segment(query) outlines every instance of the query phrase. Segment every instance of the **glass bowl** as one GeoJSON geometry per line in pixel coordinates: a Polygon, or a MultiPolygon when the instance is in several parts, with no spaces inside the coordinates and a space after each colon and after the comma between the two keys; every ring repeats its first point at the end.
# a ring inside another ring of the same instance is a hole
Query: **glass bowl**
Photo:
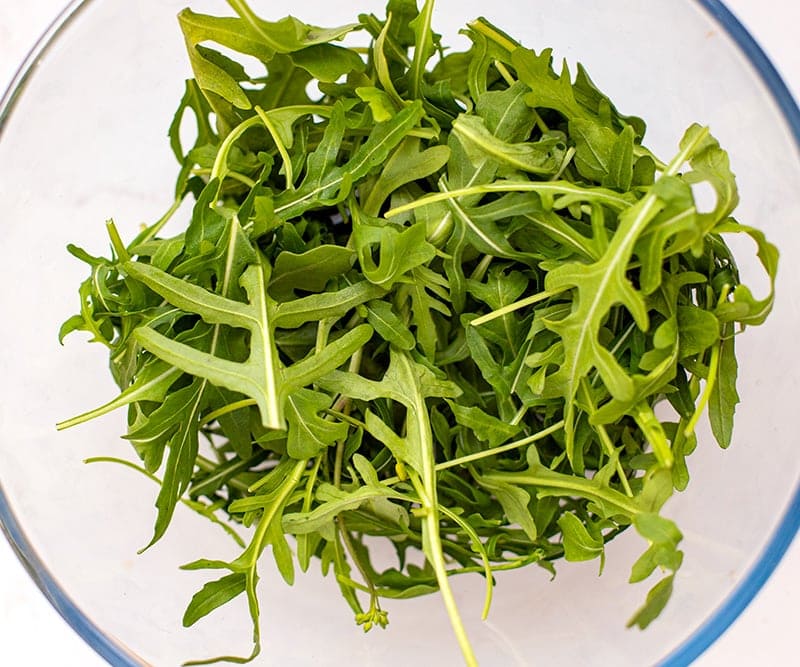
{"type": "MultiPolygon", "coordinates": [[[[123,440],[124,415],[117,413],[57,435],[53,424],[116,395],[102,351],[75,338],[60,348],[56,334],[60,323],[75,311],[84,268],[63,249],[71,241],[99,254],[106,249],[103,221],[113,216],[125,239],[134,236],[139,224],[157,219],[169,203],[175,168],[165,134],[189,71],[175,17],[187,0],[89,0],[72,4],[42,40],[0,105],[0,184],[5,234],[0,255],[7,281],[2,291],[2,402],[0,406],[0,520],[13,546],[53,605],[99,654],[115,665],[167,665],[248,648],[250,628],[244,604],[229,607],[186,630],[179,624],[185,605],[206,575],[176,569],[201,554],[233,555],[214,527],[187,511],[179,513],[163,541],[139,557],[135,552],[148,540],[154,514],[152,483],[121,467],[82,464],[85,458],[99,455],[134,456],[123,440]]],[[[485,2],[439,0],[436,27],[453,44],[459,26],[482,13],[534,49],[551,46],[572,64],[579,60],[622,110],[648,120],[648,144],[658,154],[671,155],[685,127],[695,120],[708,125],[729,153],[742,195],[737,217],[762,228],[783,253],[774,313],[765,325],[747,332],[739,344],[741,402],[731,449],[719,451],[705,428],[689,464],[693,482],[669,501],[665,511],[683,529],[685,558],[673,598],[662,616],[647,631],[625,630],[625,621],[644,595],[641,587],[626,585],[627,573],[641,546],[635,534],[625,534],[609,545],[606,572],[598,579],[595,564],[563,564],[554,582],[540,569],[500,574],[490,620],[479,621],[482,584],[479,578],[461,578],[453,583],[481,664],[683,665],[695,658],[731,623],[767,578],[794,535],[800,521],[799,465],[793,419],[799,382],[792,350],[800,324],[800,274],[790,257],[800,249],[800,232],[795,220],[800,210],[800,113],[773,67],[735,18],[716,0],[663,2],[562,0],[556,5],[510,0],[487,9],[485,2]]],[[[322,578],[315,566],[289,589],[263,558],[261,587],[264,651],[257,664],[340,665],[458,664],[459,652],[440,601],[435,596],[390,604],[390,629],[365,636],[354,624],[333,582],[322,578]]],[[[336,2],[253,2],[260,14],[274,18],[291,13],[316,24],[342,24],[359,11],[382,11],[381,1],[363,0],[352,11],[336,2]]],[[[190,5],[198,11],[225,12],[222,0],[198,0],[190,5]]],[[[750,256],[741,267],[748,280],[757,280],[756,259],[750,256]]]]}

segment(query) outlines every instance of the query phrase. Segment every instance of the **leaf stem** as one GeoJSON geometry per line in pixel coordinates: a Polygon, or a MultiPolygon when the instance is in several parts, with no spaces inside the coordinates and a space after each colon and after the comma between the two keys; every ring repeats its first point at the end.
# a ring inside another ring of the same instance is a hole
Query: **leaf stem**
{"type": "Polygon", "coordinates": [[[221,143],[211,171],[210,178],[212,181],[217,178],[222,178],[227,172],[227,158],[235,142],[249,129],[262,123],[261,118],[257,115],[249,118],[242,122],[229,133],[221,143]]]}
{"type": "Polygon", "coordinates": [[[576,153],[576,147],[569,147],[565,154],[561,164],[557,172],[551,177],[550,181],[555,181],[559,180],[569,165],[569,164],[576,153]]]}
{"type": "Polygon", "coordinates": [[[510,54],[515,50],[520,47],[519,43],[490,24],[482,17],[468,23],[469,28],[481,34],[505,50],[510,54]]]}
{"type": "Polygon", "coordinates": [[[130,261],[130,256],[120,236],[113,219],[106,220],[106,226],[111,242],[113,248],[120,262],[130,261]]]}
{"type": "Polygon", "coordinates": [[[478,667],[478,663],[463,624],[458,607],[449,584],[448,573],[443,554],[439,529],[439,506],[435,498],[429,498],[429,491],[413,471],[409,471],[409,476],[416,492],[421,498],[423,506],[427,511],[424,517],[424,523],[427,529],[427,540],[423,534],[423,548],[435,573],[440,592],[455,635],[462,652],[467,667],[478,667]]]}
{"type": "Polygon", "coordinates": [[[490,610],[493,594],[493,582],[492,567],[486,550],[480,539],[479,535],[471,525],[457,514],[444,506],[440,506],[440,511],[452,521],[462,528],[473,544],[474,549],[481,559],[483,563],[483,570],[486,581],[486,589],[484,607],[482,613],[482,620],[486,620],[490,610]]]}
{"type": "Polygon", "coordinates": [[[553,291],[542,290],[543,291],[521,300],[515,302],[471,320],[470,324],[476,327],[519,310],[556,296],[565,290],[553,291]]]}
{"type": "Polygon", "coordinates": [[[661,424],[655,416],[651,407],[641,400],[632,407],[632,415],[652,447],[654,453],[660,465],[670,469],[674,462],[674,457],[661,424]]]}
{"type": "Polygon", "coordinates": [[[275,144],[283,162],[286,182],[286,186],[288,190],[294,190],[294,179],[292,162],[287,149],[280,137],[275,127],[268,116],[260,106],[256,105],[254,109],[271,136],[275,144]]]}
{"type": "Polygon", "coordinates": [[[509,71],[501,61],[495,59],[493,63],[498,72],[508,85],[509,87],[514,85],[516,81],[513,77],[509,71]]]}
{"type": "Polygon", "coordinates": [[[253,399],[244,399],[228,404],[209,413],[199,421],[199,427],[205,426],[211,423],[220,417],[240,409],[257,405],[257,402],[253,399]]]}
{"type": "Polygon", "coordinates": [[[559,421],[527,437],[496,447],[453,459],[437,464],[435,468],[437,472],[457,466],[465,465],[472,462],[526,446],[544,438],[564,428],[564,420],[559,421]]]}
{"type": "MultiPolygon", "coordinates": [[[[303,498],[302,508],[301,511],[306,514],[311,511],[314,493],[314,487],[318,477],[319,469],[323,459],[323,455],[319,454],[316,458],[314,463],[309,473],[303,498]]],[[[296,536],[297,542],[297,554],[300,567],[303,572],[307,572],[312,554],[309,549],[310,537],[309,533],[296,536]]]]}
{"type": "Polygon", "coordinates": [[[494,259],[494,256],[487,253],[475,267],[469,277],[473,280],[482,281],[489,267],[494,259]]]}
{"type": "MultiPolygon", "coordinates": [[[[232,170],[226,171],[226,176],[238,181],[252,189],[257,185],[256,181],[243,174],[232,170]]],[[[210,175],[212,170],[207,168],[195,169],[191,172],[196,175],[210,175]]]]}
{"type": "Polygon", "coordinates": [[[719,369],[719,364],[721,344],[719,343],[712,347],[708,369],[708,377],[703,391],[700,397],[695,410],[691,418],[684,429],[684,435],[687,437],[693,433],[699,420],[709,401],[716,382],[719,369]]]}
{"type": "MultiPolygon", "coordinates": [[[[603,424],[595,424],[594,429],[600,438],[601,442],[606,453],[610,457],[614,456],[615,451],[614,446],[603,424]]],[[[633,494],[621,462],[617,459],[615,467],[626,495],[633,498],[633,494]]],[[[587,405],[593,405],[590,392],[588,386],[588,380],[584,376],[580,383],[580,389],[583,395],[583,399],[587,405]]]]}
{"type": "Polygon", "coordinates": [[[161,218],[148,228],[144,236],[135,241],[134,245],[147,242],[156,236],[169,221],[181,205],[183,201],[183,196],[176,198],[168,210],[163,214],[161,218]]]}
{"type": "Polygon", "coordinates": [[[501,192],[534,192],[555,195],[585,196],[601,202],[618,210],[627,208],[632,205],[632,201],[612,191],[601,188],[586,188],[564,181],[496,181],[491,183],[434,193],[388,210],[383,216],[387,219],[435,203],[468,196],[501,192]]]}
{"type": "Polygon", "coordinates": [[[335,519],[338,528],[343,540],[345,548],[360,574],[367,587],[367,592],[370,597],[370,612],[381,612],[379,597],[374,584],[366,568],[361,561],[355,548],[352,538],[347,529],[344,518],[342,514],[338,514],[335,519]]]}
{"type": "Polygon", "coordinates": [[[357,428],[360,428],[366,430],[366,426],[363,421],[361,421],[345,413],[337,410],[331,409],[324,410],[325,413],[343,421],[357,428]]]}
{"type": "Polygon", "coordinates": [[[306,459],[296,461],[290,472],[277,490],[275,499],[265,508],[259,521],[253,538],[246,550],[234,561],[235,571],[245,572],[246,580],[246,590],[253,626],[254,656],[260,652],[260,639],[259,606],[255,590],[258,577],[256,569],[258,560],[267,543],[267,534],[271,524],[283,507],[289,496],[298,484],[308,462],[306,459]]]}

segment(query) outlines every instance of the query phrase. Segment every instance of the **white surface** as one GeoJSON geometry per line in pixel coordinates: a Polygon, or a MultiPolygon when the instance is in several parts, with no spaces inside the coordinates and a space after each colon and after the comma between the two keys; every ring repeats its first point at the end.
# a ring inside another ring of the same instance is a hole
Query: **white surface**
{"type": "MultiPolygon", "coordinates": [[[[87,667],[104,664],[61,619],[36,588],[5,542],[0,539],[0,664],[19,666],[52,664],[87,667]]],[[[800,594],[800,542],[796,541],[784,560],[754,602],[735,623],[730,630],[695,663],[701,667],[759,664],[796,664],[797,599],[800,594]]],[[[793,34],[800,16],[800,7],[792,0],[728,0],[728,4],[766,49],[796,95],[800,95],[800,53],[793,34]]],[[[4,88],[27,51],[64,4],[66,0],[3,0],[0,4],[0,88],[4,88]]]]}

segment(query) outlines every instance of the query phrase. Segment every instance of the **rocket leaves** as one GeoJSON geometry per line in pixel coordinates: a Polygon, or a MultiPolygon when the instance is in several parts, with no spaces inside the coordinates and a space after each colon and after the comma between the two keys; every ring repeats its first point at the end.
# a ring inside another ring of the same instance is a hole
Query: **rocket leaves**
{"type": "Polygon", "coordinates": [[[647,545],[630,570],[632,584],[666,571],[629,623],[644,628],[662,611],[680,577],[682,534],[662,513],[665,502],[690,482],[687,456],[699,445],[696,424],[707,409],[712,433],[722,448],[733,444],[739,367],[733,343],[746,327],[764,323],[773,305],[778,252],[761,231],[731,218],[739,198],[730,159],[707,128],[691,125],[666,163],[644,147],[645,122],[619,112],[581,66],[554,68],[551,50],[531,51],[481,17],[466,26],[467,49],[448,50],[434,28],[434,1],[389,0],[385,17],[364,13],[352,23],[327,30],[293,17],[262,19],[242,0],[227,0],[236,16],[216,17],[185,10],[178,17],[194,78],[186,82],[168,136],[179,166],[174,199],[167,213],[125,245],[113,221],[108,223],[111,257],[95,257],[72,245],[68,251],[89,266],[89,276],[78,288],[79,312],[63,324],[58,337],[80,330],[107,348],[119,396],[57,426],[72,427],[121,407],[128,409],[127,439],[144,466],[131,465],[161,483],[151,545],[164,535],[180,503],[212,519],[252,526],[251,540],[232,561],[201,557],[184,568],[221,571],[190,599],[183,621],[188,626],[244,594],[254,624],[252,653],[219,659],[245,663],[260,652],[258,566],[267,551],[288,585],[317,558],[365,631],[389,623],[385,602],[439,591],[467,665],[477,664],[449,583],[451,575],[474,573],[485,578],[488,614],[496,570],[599,558],[601,571],[607,542],[632,525],[647,545]],[[754,294],[742,281],[726,237],[749,236],[770,284],[766,294],[754,294]],[[182,232],[168,237],[163,229],[188,196],[196,201],[182,232]],[[369,553],[375,539],[390,540],[398,559],[379,568],[369,553]],[[694,196],[699,184],[715,193],[711,210],[700,210],[694,196]],[[264,66],[261,76],[247,70],[254,58],[264,66]]]}

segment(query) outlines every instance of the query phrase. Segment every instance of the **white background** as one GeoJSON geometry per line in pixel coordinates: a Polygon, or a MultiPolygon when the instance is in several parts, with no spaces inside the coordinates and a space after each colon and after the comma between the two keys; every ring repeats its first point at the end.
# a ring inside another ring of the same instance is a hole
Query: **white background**
{"type": "MultiPolygon", "coordinates": [[[[99,667],[105,664],[72,630],[57,614],[34,585],[4,540],[0,539],[0,664],[21,667],[57,664],[63,667],[99,667]]],[[[797,664],[798,600],[800,596],[800,541],[795,540],[787,555],[754,601],[733,625],[695,664],[700,667],[724,667],[755,664],[780,665],[797,664]]],[[[793,0],[728,0],[727,4],[757,39],[780,71],[796,98],[800,98],[800,49],[797,45],[796,27],[800,22],[800,4],[793,0]]],[[[6,88],[19,64],[38,37],[65,4],[67,0],[0,0],[0,91],[6,88]]]]}

